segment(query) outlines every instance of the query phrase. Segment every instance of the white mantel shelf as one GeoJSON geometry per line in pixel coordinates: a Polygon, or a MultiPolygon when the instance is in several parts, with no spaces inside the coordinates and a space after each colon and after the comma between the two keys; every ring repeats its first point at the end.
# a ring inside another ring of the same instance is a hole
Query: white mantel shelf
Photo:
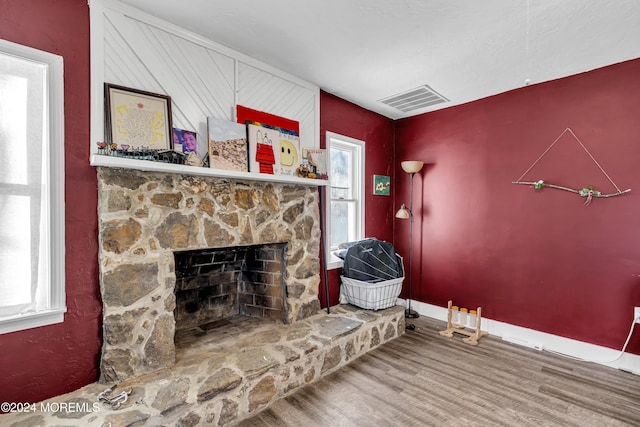
{"type": "Polygon", "coordinates": [[[316,186],[328,186],[328,180],[304,178],[281,175],[275,175],[258,173],[242,172],[174,164],[144,160],[128,159],[105,155],[93,154],[90,159],[91,166],[130,169],[145,171],[171,173],[198,176],[207,176],[228,179],[254,181],[282,183],[295,185],[316,186]]]}

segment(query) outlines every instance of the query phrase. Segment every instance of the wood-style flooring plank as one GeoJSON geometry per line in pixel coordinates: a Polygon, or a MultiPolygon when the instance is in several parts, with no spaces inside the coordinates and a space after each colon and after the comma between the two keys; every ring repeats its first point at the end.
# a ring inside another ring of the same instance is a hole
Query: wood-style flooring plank
{"type": "Polygon", "coordinates": [[[445,323],[427,318],[412,319],[416,329],[364,355],[318,382],[305,386],[253,417],[240,423],[241,427],[356,426],[556,426],[596,427],[640,426],[640,377],[619,370],[514,345],[490,336],[482,338],[476,347],[463,343],[460,337],[446,338],[437,333],[445,328],[445,323]]]}

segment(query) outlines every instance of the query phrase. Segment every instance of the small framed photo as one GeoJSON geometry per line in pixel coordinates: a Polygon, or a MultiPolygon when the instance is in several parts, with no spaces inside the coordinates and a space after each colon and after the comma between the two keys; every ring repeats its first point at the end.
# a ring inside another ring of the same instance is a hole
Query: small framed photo
{"type": "Polygon", "coordinates": [[[197,135],[195,131],[185,130],[173,128],[173,149],[174,151],[186,153],[193,152],[197,154],[197,135]]]}
{"type": "Polygon", "coordinates": [[[117,149],[124,147],[135,149],[147,148],[152,149],[173,149],[171,102],[170,96],[105,83],[105,106],[106,124],[105,128],[106,138],[109,145],[117,149]]]}
{"type": "Polygon", "coordinates": [[[390,195],[390,176],[373,175],[374,180],[373,185],[374,183],[374,189],[373,194],[376,195],[386,195],[386,196],[390,195]]]}
{"type": "Polygon", "coordinates": [[[303,148],[303,158],[307,160],[311,172],[314,173],[316,178],[324,179],[328,179],[327,158],[327,149],[307,148],[303,148]]]}

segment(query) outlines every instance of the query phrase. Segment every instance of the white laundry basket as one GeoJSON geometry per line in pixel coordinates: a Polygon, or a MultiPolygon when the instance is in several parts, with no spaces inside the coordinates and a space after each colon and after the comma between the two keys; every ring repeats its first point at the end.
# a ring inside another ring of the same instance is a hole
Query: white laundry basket
{"type": "Polygon", "coordinates": [[[348,303],[364,309],[376,310],[388,308],[394,306],[401,291],[404,277],[373,283],[365,282],[341,276],[342,285],[341,286],[341,303],[348,303]]]}

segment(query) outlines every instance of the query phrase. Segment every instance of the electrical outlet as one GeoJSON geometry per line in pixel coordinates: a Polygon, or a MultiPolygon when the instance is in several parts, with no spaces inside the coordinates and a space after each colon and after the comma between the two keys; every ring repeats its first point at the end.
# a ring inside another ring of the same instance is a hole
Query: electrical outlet
{"type": "Polygon", "coordinates": [[[640,323],[640,307],[634,307],[634,322],[639,323],[640,323]]]}

